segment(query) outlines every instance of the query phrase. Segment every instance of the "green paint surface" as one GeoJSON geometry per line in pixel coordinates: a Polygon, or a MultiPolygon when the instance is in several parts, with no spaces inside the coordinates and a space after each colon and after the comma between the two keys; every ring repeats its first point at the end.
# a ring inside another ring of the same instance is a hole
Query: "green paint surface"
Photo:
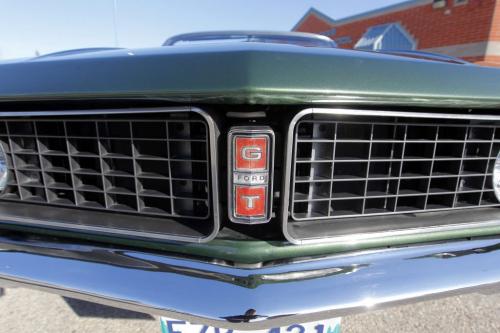
{"type": "Polygon", "coordinates": [[[182,103],[241,104],[312,104],[316,105],[337,104],[402,105],[452,107],[476,107],[495,108],[500,106],[500,69],[429,61],[374,53],[348,50],[251,43],[234,44],[181,46],[134,50],[116,50],[63,56],[43,57],[0,64],[0,101],[16,101],[126,98],[153,99],[182,103]]]}
{"type": "MultiPolygon", "coordinates": [[[[173,254],[192,256],[196,257],[223,260],[233,263],[250,265],[264,263],[285,261],[296,258],[307,257],[325,256],[352,251],[381,248],[392,246],[402,246],[414,244],[455,240],[476,237],[486,237],[500,234],[500,227],[474,227],[462,230],[419,233],[421,234],[393,237],[385,237],[372,240],[359,241],[354,243],[341,243],[331,242],[319,244],[301,245],[294,245],[284,241],[272,241],[216,239],[208,243],[162,243],[154,242],[78,233],[66,231],[44,229],[5,224],[4,228],[26,232],[50,235],[58,237],[83,239],[88,241],[127,246],[155,250],[173,254]]],[[[71,239],[63,239],[64,242],[72,243],[71,239]]]]}

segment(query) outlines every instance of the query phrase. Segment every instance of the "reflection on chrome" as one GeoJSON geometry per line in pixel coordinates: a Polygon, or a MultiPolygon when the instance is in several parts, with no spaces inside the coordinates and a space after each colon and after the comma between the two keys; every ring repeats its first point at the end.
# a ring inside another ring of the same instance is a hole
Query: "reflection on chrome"
{"type": "Polygon", "coordinates": [[[376,308],[471,291],[500,286],[500,239],[485,239],[366,251],[357,253],[261,267],[251,269],[237,266],[223,266],[189,258],[123,248],[102,247],[41,237],[25,238],[3,235],[0,239],[0,282],[37,288],[86,300],[143,312],[224,328],[255,330],[283,326],[296,322],[306,322],[347,315],[376,308]],[[194,294],[198,302],[191,302],[194,294]]]}

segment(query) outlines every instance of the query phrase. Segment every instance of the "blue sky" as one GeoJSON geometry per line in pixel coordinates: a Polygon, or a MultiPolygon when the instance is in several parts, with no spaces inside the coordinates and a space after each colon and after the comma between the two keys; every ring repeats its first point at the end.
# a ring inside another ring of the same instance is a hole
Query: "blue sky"
{"type": "Polygon", "coordinates": [[[266,30],[290,30],[308,9],[312,6],[336,19],[400,2],[401,0],[280,0],[114,0],[0,0],[0,59],[7,59],[33,56],[37,50],[40,54],[76,48],[104,46],[115,46],[115,32],[113,23],[114,1],[116,1],[116,33],[118,46],[132,48],[158,46],[168,37],[179,33],[208,30],[241,29],[266,30]]]}

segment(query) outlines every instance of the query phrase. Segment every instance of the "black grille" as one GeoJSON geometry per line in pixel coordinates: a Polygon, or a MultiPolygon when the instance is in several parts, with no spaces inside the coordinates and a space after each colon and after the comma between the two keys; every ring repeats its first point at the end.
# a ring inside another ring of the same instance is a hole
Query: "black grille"
{"type": "Polygon", "coordinates": [[[391,118],[387,121],[373,120],[347,121],[340,119],[301,120],[296,127],[294,135],[294,158],[291,188],[291,216],[295,220],[327,219],[388,214],[493,206],[499,205],[492,188],[492,175],[495,159],[500,149],[500,127],[490,124],[471,121],[463,122],[440,120],[425,120],[410,122],[391,118]]]}
{"type": "Polygon", "coordinates": [[[174,114],[158,119],[132,117],[111,119],[83,119],[9,120],[0,122],[0,140],[7,155],[10,177],[8,186],[0,198],[4,200],[87,209],[183,219],[208,219],[210,215],[209,153],[208,130],[206,122],[200,117],[178,117],[174,114]]]}

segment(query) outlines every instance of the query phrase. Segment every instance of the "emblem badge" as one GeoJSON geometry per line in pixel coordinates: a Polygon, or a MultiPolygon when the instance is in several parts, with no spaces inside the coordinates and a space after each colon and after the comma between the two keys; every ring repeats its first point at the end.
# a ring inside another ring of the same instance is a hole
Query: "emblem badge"
{"type": "Polygon", "coordinates": [[[271,217],[272,205],[272,173],[274,146],[274,132],[268,127],[235,127],[230,130],[228,137],[228,144],[229,196],[228,200],[229,204],[229,217],[231,221],[237,223],[252,224],[265,223],[269,221],[271,217]]]}

